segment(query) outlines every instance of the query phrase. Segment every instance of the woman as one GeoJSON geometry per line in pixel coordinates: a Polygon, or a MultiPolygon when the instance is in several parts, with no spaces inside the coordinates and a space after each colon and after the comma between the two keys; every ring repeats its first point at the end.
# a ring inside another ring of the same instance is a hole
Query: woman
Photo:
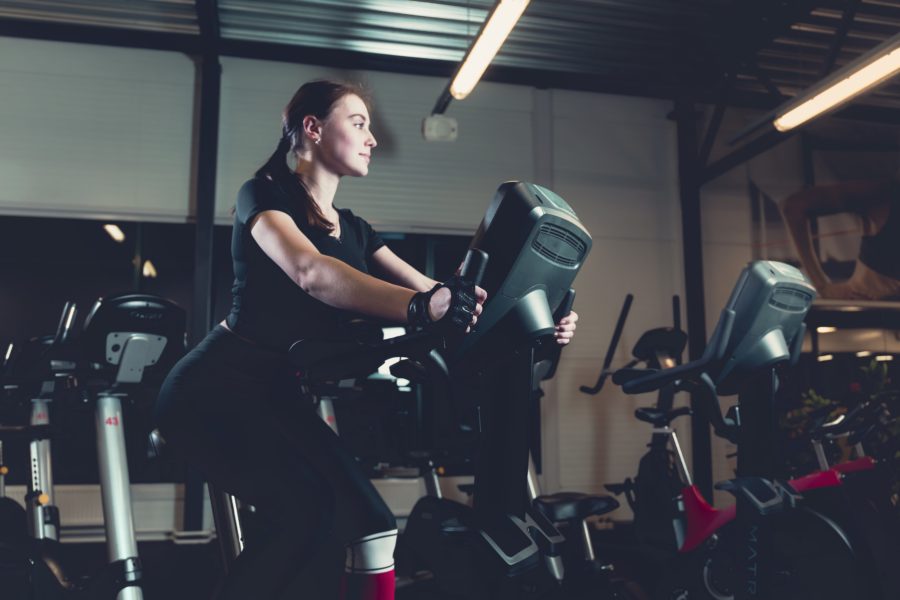
{"type": "MultiPolygon", "coordinates": [[[[288,388],[286,352],[297,339],[332,337],[337,323],[349,313],[420,325],[437,321],[465,331],[476,322],[487,293],[456,276],[440,285],[393,254],[368,224],[348,210],[332,205],[341,176],[366,176],[376,143],[364,94],[356,86],[316,80],[301,86],[283,112],[283,136],[269,161],[239,190],[232,241],[235,278],[232,313],[172,370],[162,388],[155,412],[161,433],[218,487],[253,505],[273,530],[261,544],[247,546],[224,584],[224,598],[279,598],[299,571],[337,541],[345,549],[346,565],[340,588],[330,591],[329,597],[379,599],[394,598],[393,557],[396,527],[393,515],[329,427],[288,388]],[[298,160],[292,173],[284,158],[289,152],[298,160]]],[[[563,345],[573,338],[577,316],[573,312],[558,324],[556,337],[563,345]]]]}
{"type": "Polygon", "coordinates": [[[886,180],[882,181],[860,181],[813,187],[801,191],[787,198],[780,207],[802,265],[822,298],[830,299],[871,300],[900,300],[900,181],[886,180]],[[855,213],[862,219],[863,231],[858,258],[850,278],[842,282],[834,282],[826,275],[813,243],[810,225],[812,218],[839,213],[855,213]]]}

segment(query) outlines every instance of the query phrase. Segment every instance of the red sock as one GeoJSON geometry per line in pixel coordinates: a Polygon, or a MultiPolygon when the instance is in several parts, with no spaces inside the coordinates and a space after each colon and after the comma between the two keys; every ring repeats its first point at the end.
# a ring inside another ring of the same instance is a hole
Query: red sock
{"type": "Polygon", "coordinates": [[[341,600],[395,600],[395,578],[394,569],[374,574],[346,573],[342,576],[339,598],[341,600]]]}

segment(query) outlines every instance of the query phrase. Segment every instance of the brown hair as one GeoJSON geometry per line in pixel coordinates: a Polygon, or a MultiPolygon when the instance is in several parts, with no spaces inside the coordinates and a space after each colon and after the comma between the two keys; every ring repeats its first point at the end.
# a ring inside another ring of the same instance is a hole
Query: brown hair
{"type": "Polygon", "coordinates": [[[313,227],[329,232],[333,231],[334,227],[325,217],[312,199],[307,187],[300,177],[289,168],[286,161],[286,155],[297,151],[303,147],[303,119],[310,115],[324,121],[330,114],[335,103],[345,96],[353,94],[361,98],[369,106],[369,94],[360,85],[326,80],[316,80],[305,83],[299,88],[283,111],[282,116],[282,137],[273,153],[265,164],[256,172],[256,176],[268,178],[279,185],[288,193],[299,198],[305,210],[308,224],[313,227]]]}

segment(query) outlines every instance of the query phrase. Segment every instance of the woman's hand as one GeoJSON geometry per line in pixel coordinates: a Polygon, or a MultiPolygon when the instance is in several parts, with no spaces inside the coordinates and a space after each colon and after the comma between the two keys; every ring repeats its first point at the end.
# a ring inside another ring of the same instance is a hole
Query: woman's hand
{"type": "MultiPolygon", "coordinates": [[[[433,321],[437,321],[445,316],[450,307],[452,297],[451,290],[446,287],[440,287],[432,296],[429,303],[429,313],[433,321]]],[[[477,321],[478,316],[483,312],[483,304],[487,297],[487,292],[479,286],[475,286],[475,305],[473,310],[471,319],[466,329],[466,332],[470,331],[477,321]]]]}
{"type": "Polygon", "coordinates": [[[575,335],[576,323],[579,317],[577,313],[572,311],[560,320],[556,325],[556,330],[554,335],[557,343],[561,345],[565,345],[571,342],[575,335]]]}

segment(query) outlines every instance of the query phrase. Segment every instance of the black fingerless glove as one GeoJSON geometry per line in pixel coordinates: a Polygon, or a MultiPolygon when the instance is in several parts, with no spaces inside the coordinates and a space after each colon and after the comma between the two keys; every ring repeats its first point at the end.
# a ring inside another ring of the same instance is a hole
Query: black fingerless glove
{"type": "Polygon", "coordinates": [[[430,300],[433,295],[442,285],[437,283],[429,292],[419,292],[413,295],[408,307],[407,318],[408,325],[417,326],[424,326],[431,325],[433,321],[430,316],[429,309],[430,300]]]}
{"type": "Polygon", "coordinates": [[[435,285],[430,291],[416,293],[410,302],[408,309],[408,323],[415,326],[426,326],[434,323],[430,316],[428,309],[430,300],[434,293],[442,287],[448,288],[451,293],[450,305],[447,313],[436,322],[443,326],[464,331],[470,324],[476,306],[475,283],[455,275],[443,283],[435,285]]]}

